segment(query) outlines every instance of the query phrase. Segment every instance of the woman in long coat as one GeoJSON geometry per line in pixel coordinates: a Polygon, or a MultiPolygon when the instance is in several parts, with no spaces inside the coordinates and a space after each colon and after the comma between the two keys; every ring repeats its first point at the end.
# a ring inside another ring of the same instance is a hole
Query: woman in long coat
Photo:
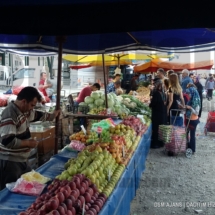
{"type": "Polygon", "coordinates": [[[154,84],[154,89],[153,89],[151,102],[149,106],[151,107],[152,111],[152,129],[151,144],[151,148],[158,148],[163,147],[163,142],[158,140],[158,133],[159,125],[166,125],[167,123],[167,115],[166,100],[166,96],[163,89],[163,83],[159,78],[154,84]]]}

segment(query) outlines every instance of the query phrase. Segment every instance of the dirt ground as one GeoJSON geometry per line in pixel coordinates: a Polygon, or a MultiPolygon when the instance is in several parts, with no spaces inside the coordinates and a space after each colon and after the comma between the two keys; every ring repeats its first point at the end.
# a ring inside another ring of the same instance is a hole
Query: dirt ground
{"type": "Polygon", "coordinates": [[[142,176],[139,189],[137,191],[136,196],[131,203],[131,208],[130,215],[179,215],[194,214],[215,215],[215,143],[215,133],[208,133],[206,137],[204,134],[204,127],[207,120],[208,111],[215,110],[214,104],[215,100],[208,102],[205,98],[203,101],[203,112],[196,133],[196,154],[189,159],[185,157],[185,153],[172,157],[167,156],[164,152],[164,149],[151,149],[149,152],[146,163],[146,168],[142,176]]]}

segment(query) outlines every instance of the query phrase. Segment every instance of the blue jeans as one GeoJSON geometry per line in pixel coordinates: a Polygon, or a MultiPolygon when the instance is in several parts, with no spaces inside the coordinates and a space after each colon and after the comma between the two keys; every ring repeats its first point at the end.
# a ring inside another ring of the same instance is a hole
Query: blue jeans
{"type": "MultiPolygon", "coordinates": [[[[199,122],[200,122],[198,118],[197,120],[190,120],[189,126],[188,127],[188,131],[187,136],[189,132],[190,134],[190,140],[188,144],[188,148],[191,148],[194,153],[196,150],[196,140],[195,136],[196,128],[199,122]]],[[[186,119],[186,126],[188,122],[188,119],[186,119]]]]}

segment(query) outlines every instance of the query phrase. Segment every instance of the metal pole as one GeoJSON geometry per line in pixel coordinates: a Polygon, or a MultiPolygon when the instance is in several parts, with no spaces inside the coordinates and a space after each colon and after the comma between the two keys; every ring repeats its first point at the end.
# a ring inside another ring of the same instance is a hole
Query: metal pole
{"type": "Polygon", "coordinates": [[[105,102],[106,108],[108,108],[107,93],[107,87],[106,80],[105,65],[104,54],[102,54],[102,63],[103,67],[104,81],[104,86],[105,98],[105,102]]]}
{"type": "MultiPolygon", "coordinates": [[[[64,41],[65,43],[66,37],[64,36],[56,36],[56,40],[58,44],[58,66],[57,83],[57,91],[56,106],[56,110],[60,110],[60,97],[61,85],[61,81],[62,63],[62,48],[64,41]]],[[[57,154],[58,152],[58,144],[59,126],[59,116],[57,116],[55,122],[55,145],[54,154],[57,154]]]]}

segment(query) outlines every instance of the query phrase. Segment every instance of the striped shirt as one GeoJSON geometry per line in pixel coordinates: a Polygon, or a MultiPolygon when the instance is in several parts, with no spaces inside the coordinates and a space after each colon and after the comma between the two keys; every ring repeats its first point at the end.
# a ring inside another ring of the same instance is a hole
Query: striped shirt
{"type": "Polygon", "coordinates": [[[36,121],[40,120],[41,121],[51,120],[50,121],[54,119],[54,115],[53,115],[39,111],[33,110],[29,112],[23,113],[21,112],[14,102],[11,102],[7,107],[2,113],[0,124],[0,160],[7,160],[19,162],[25,162],[27,159],[29,155],[30,151],[29,149],[21,151],[18,154],[17,149],[20,149],[20,145],[22,140],[27,139],[29,139],[31,136],[29,128],[30,126],[30,122],[36,121]]]}

